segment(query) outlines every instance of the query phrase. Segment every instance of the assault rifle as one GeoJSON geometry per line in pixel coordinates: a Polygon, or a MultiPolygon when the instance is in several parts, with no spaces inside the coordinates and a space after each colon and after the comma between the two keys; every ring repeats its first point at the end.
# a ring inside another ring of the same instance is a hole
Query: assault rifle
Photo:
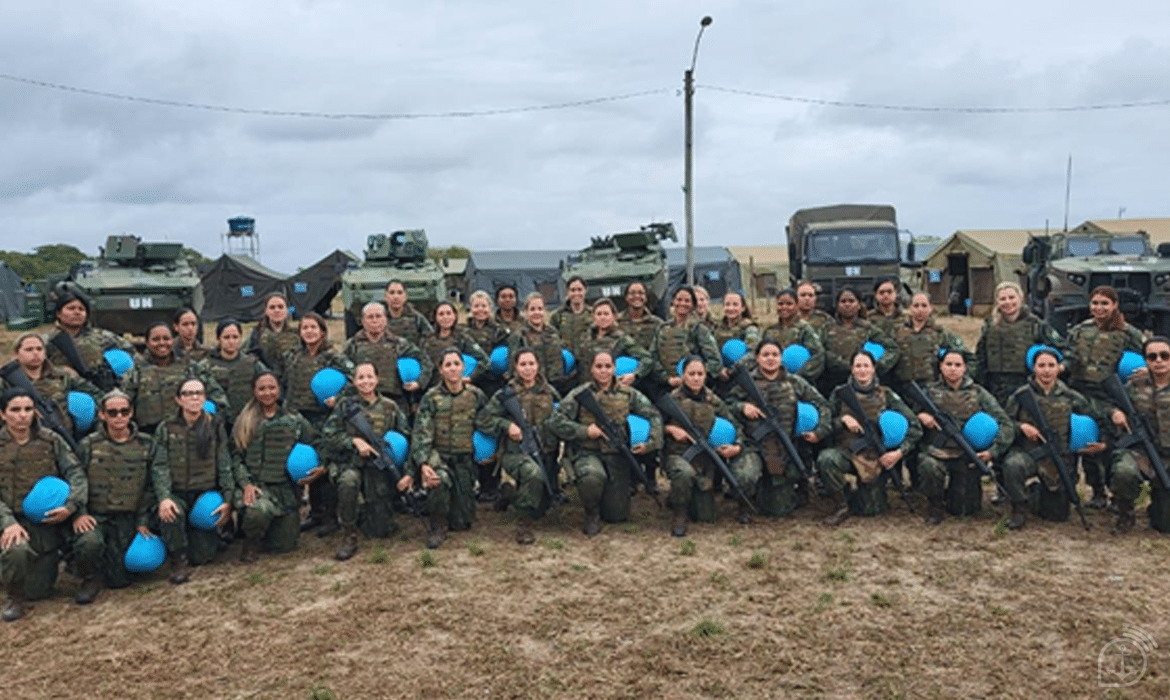
{"type": "Polygon", "coordinates": [[[700,453],[705,454],[711,459],[726,482],[732,487],[740,501],[748,506],[754,512],[758,512],[750,499],[746,495],[738,481],[721,455],[707,442],[707,436],[701,433],[688,416],[668,392],[662,395],[658,400],[656,404],[663,415],[664,421],[668,419],[684,429],[694,444],[684,453],[683,458],[689,460],[700,453]]]}
{"type": "MultiPolygon", "coordinates": [[[[867,448],[872,449],[878,457],[888,451],[883,444],[879,427],[865,412],[853,387],[847,381],[841,388],[841,396],[856,419],[862,423],[863,431],[861,437],[849,446],[851,452],[856,453],[867,448]]],[[[912,513],[917,513],[909,497],[909,491],[904,481],[900,465],[896,464],[882,470],[893,482],[905,504],[912,513]]]]}
{"type": "Polygon", "coordinates": [[[57,404],[47,400],[42,396],[17,360],[13,360],[0,368],[0,375],[10,386],[28,391],[33,399],[34,405],[44,425],[62,437],[74,453],[79,453],[79,446],[68,428],[57,404]]]}
{"type": "Polygon", "coordinates": [[[916,381],[912,381],[905,389],[907,398],[914,404],[933,417],[938,424],[943,436],[956,444],[968,461],[975,465],[982,475],[989,477],[995,485],[1002,496],[1010,501],[1005,489],[996,478],[989,465],[980,457],[974,447],[967,439],[957,421],[954,417],[940,408],[916,381]]]}
{"type": "Polygon", "coordinates": [[[1090,530],[1080,498],[1076,490],[1076,483],[1072,472],[1061,456],[1058,445],[1060,444],[1059,437],[1052,428],[1045,417],[1038,403],[1036,396],[1031,387],[1026,385],[1024,391],[1018,393],[1019,404],[1029,416],[1041,433],[1042,443],[1039,450],[1052,460],[1057,470],[1062,487],[1068,499],[1075,507],[1085,530],[1090,530]]]}
{"type": "Polygon", "coordinates": [[[753,440],[760,442],[769,435],[774,435],[780,442],[788,456],[789,460],[798,470],[802,479],[806,481],[811,476],[787,430],[783,425],[776,410],[765,398],[746,367],[741,364],[736,364],[734,372],[734,381],[747,393],[749,398],[757,408],[764,412],[765,416],[760,426],[751,433],[753,440]]]}
{"type": "Polygon", "coordinates": [[[522,437],[520,444],[521,451],[537,464],[546,493],[553,505],[559,505],[567,500],[563,493],[554,485],[555,474],[551,475],[545,462],[543,449],[538,432],[526,419],[514,388],[511,384],[507,384],[501,391],[501,404],[512,420],[521,429],[522,437]]]}
{"type": "Polygon", "coordinates": [[[1118,375],[1112,374],[1102,383],[1106,393],[1127,416],[1131,432],[1117,442],[1117,447],[1128,449],[1136,445],[1144,451],[1163,489],[1170,490],[1170,475],[1160,455],[1146,416],[1139,412],[1126,392],[1118,375]]]}
{"type": "Polygon", "coordinates": [[[657,485],[654,481],[649,478],[629,444],[626,431],[619,427],[601,406],[590,388],[586,388],[576,396],[579,405],[593,415],[597,425],[604,435],[606,442],[623,456],[628,465],[635,480],[644,485],[646,492],[652,496],[657,504],[661,505],[657,485]]]}
{"type": "Polygon", "coordinates": [[[414,515],[421,516],[426,512],[414,491],[398,491],[398,483],[404,476],[394,459],[387,451],[383,439],[375,433],[372,426],[355,399],[348,397],[343,400],[343,416],[363,440],[376,450],[376,456],[371,460],[375,467],[387,473],[392,481],[392,487],[402,500],[407,509],[414,515]]]}
{"type": "Polygon", "coordinates": [[[69,365],[81,376],[100,388],[103,392],[111,390],[117,386],[118,378],[109,364],[103,358],[96,368],[89,367],[80,354],[72,338],[68,333],[61,332],[54,335],[49,343],[62,353],[69,365]]]}

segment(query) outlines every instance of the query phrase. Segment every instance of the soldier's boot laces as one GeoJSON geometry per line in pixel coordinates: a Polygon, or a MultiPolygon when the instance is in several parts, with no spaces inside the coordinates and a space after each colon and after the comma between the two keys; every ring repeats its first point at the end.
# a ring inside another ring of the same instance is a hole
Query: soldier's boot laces
{"type": "Polygon", "coordinates": [[[531,517],[524,515],[520,515],[517,520],[517,526],[515,538],[517,543],[523,545],[532,545],[535,541],[535,537],[532,529],[533,521],[531,517]]]}
{"type": "Polygon", "coordinates": [[[1117,513],[1117,518],[1111,532],[1116,535],[1122,534],[1128,532],[1134,527],[1136,520],[1134,510],[1134,501],[1126,499],[1116,499],[1117,513]]]}
{"type": "Polygon", "coordinates": [[[1028,511],[1028,504],[1025,500],[1011,503],[1011,509],[1010,518],[1008,522],[1008,528],[1012,530],[1018,530],[1023,529],[1027,521],[1028,511]]]}
{"type": "Polygon", "coordinates": [[[243,563],[254,563],[259,559],[260,551],[260,542],[253,539],[245,539],[243,545],[239,559],[243,563]]]}
{"type": "Polygon", "coordinates": [[[172,584],[178,585],[186,583],[189,579],[191,573],[188,559],[185,554],[178,554],[172,564],[172,568],[169,580],[172,584]]]}
{"type": "Polygon", "coordinates": [[[427,535],[425,546],[429,549],[438,549],[446,538],[447,530],[447,523],[444,517],[435,515],[431,517],[428,524],[427,535]]]}
{"type": "Polygon", "coordinates": [[[335,553],[335,559],[341,561],[345,561],[353,557],[357,550],[358,546],[358,528],[355,526],[346,526],[345,533],[342,541],[335,553]]]}
{"type": "Polygon", "coordinates": [[[26,611],[25,607],[25,603],[22,597],[17,595],[9,594],[3,608],[1,616],[4,622],[13,622],[23,617],[26,611]]]}
{"type": "Polygon", "coordinates": [[[929,499],[926,515],[924,518],[925,522],[930,525],[940,525],[943,521],[945,517],[945,511],[943,501],[941,497],[933,497],[929,499]]]}
{"type": "Polygon", "coordinates": [[[670,533],[672,537],[683,537],[687,534],[688,520],[685,506],[675,506],[673,510],[673,515],[670,533]]]}
{"type": "Polygon", "coordinates": [[[1098,485],[1094,485],[1092,488],[1092,498],[1086,503],[1087,507],[1095,509],[1105,509],[1108,505],[1108,500],[1104,486],[1098,485]]]}
{"type": "Polygon", "coordinates": [[[596,506],[585,508],[585,522],[583,528],[583,533],[587,536],[592,537],[597,535],[600,531],[600,519],[599,508],[596,506]]]}
{"type": "Polygon", "coordinates": [[[102,588],[102,582],[101,577],[96,574],[90,574],[84,578],[81,586],[76,595],[75,600],[76,604],[83,605],[87,605],[93,603],[98,596],[102,588]]]}
{"type": "Polygon", "coordinates": [[[822,524],[826,526],[835,527],[840,525],[851,516],[848,505],[843,495],[839,494],[832,494],[833,513],[822,520],[822,524]]]}

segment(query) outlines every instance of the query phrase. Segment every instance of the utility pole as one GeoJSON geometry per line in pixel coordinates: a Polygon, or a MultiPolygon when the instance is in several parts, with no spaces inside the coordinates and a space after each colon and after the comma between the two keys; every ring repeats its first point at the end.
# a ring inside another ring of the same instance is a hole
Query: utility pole
{"type": "Polygon", "coordinates": [[[684,72],[684,128],[685,132],[684,145],[684,210],[686,234],[685,238],[686,248],[686,279],[688,285],[694,285],[694,235],[693,212],[692,173],[693,130],[693,76],[701,37],[705,28],[713,22],[711,16],[704,16],[700,22],[700,28],[696,37],[690,68],[684,72]]]}

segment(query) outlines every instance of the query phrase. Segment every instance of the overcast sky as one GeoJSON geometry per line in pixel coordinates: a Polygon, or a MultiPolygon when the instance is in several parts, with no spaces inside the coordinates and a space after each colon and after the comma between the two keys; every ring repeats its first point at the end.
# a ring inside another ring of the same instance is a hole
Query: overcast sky
{"type": "Polygon", "coordinates": [[[683,231],[683,77],[702,15],[715,18],[703,35],[696,74],[694,192],[697,245],[781,244],[784,222],[796,208],[842,202],[891,202],[902,226],[919,235],[946,235],[960,228],[1037,228],[1063,225],[1066,159],[1074,157],[1070,225],[1096,218],[1170,216],[1166,171],[1170,166],[1170,106],[997,114],[881,110],[821,105],[715,90],[899,106],[1047,108],[1170,101],[1170,3],[1163,0],[984,0],[975,4],[899,0],[804,3],[763,0],[613,2],[328,0],[312,2],[104,0],[96,3],[45,1],[0,4],[0,74],[127,96],[247,109],[342,114],[432,114],[541,106],[658,90],[652,94],[576,107],[463,118],[365,119],[311,118],[190,109],[108,98],[0,79],[0,249],[21,250],[60,241],[94,254],[107,235],[129,232],[150,240],[178,240],[214,258],[229,216],[256,216],[264,264],[288,273],[338,248],[361,252],[367,234],[422,226],[435,246],[458,244],[474,249],[580,248],[593,236],[668,219],[683,231]]]}

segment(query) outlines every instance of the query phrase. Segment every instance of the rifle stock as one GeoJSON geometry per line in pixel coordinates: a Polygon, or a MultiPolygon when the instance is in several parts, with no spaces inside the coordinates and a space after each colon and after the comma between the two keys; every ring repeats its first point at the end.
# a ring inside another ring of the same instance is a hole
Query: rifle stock
{"type": "Polygon", "coordinates": [[[537,432],[525,417],[517,395],[513,387],[508,383],[501,391],[501,404],[512,420],[521,429],[522,437],[520,444],[521,451],[537,464],[544,488],[552,504],[558,505],[564,501],[565,497],[554,484],[544,460],[543,448],[537,432]]]}
{"type": "Polygon", "coordinates": [[[809,471],[787,431],[781,423],[774,407],[769,404],[745,366],[741,364],[737,364],[734,371],[734,379],[745,391],[753,403],[765,413],[765,418],[760,427],[751,436],[758,441],[770,434],[775,436],[781,443],[790,461],[798,470],[802,479],[807,480],[810,476],[809,471]]]}
{"type": "Polygon", "coordinates": [[[687,454],[702,452],[710,458],[724,478],[732,487],[740,501],[747,505],[753,512],[757,512],[755,506],[745,493],[724,459],[707,441],[707,436],[700,433],[694,424],[669,393],[662,395],[655,404],[663,414],[664,420],[668,418],[684,429],[692,440],[693,446],[689,448],[687,454]]]}
{"type": "Polygon", "coordinates": [[[1163,489],[1170,490],[1170,476],[1158,450],[1146,417],[1139,412],[1124,388],[1118,375],[1112,373],[1102,386],[1107,394],[1126,415],[1132,432],[1117,443],[1117,447],[1128,448],[1138,444],[1147,456],[1163,489]]]}
{"type": "Polygon", "coordinates": [[[649,478],[628,443],[626,432],[616,425],[612,419],[601,407],[591,389],[586,388],[577,395],[578,404],[596,418],[596,424],[602,431],[608,444],[622,454],[629,467],[636,481],[644,485],[647,492],[659,503],[659,498],[657,484],[649,478]]]}
{"type": "Polygon", "coordinates": [[[1090,530],[1072,473],[1060,454],[1058,447],[1058,437],[1047,421],[1030,386],[1025,386],[1025,390],[1020,393],[1020,405],[1029,415],[1041,433],[1042,441],[1041,449],[1053,462],[1056,467],[1062,487],[1068,499],[1075,507],[1085,530],[1090,530]]]}
{"type": "Polygon", "coordinates": [[[69,364],[77,373],[97,386],[103,391],[109,391],[117,385],[117,377],[107,361],[103,359],[97,368],[90,368],[80,354],[71,336],[63,331],[54,335],[49,344],[58,349],[66,359],[69,364]]]}
{"type": "Polygon", "coordinates": [[[28,391],[32,398],[36,409],[45,426],[62,437],[75,454],[79,452],[79,446],[71,433],[62,417],[58,406],[54,403],[45,399],[39,392],[17,360],[13,360],[0,368],[0,375],[6,382],[12,386],[28,391]]]}

